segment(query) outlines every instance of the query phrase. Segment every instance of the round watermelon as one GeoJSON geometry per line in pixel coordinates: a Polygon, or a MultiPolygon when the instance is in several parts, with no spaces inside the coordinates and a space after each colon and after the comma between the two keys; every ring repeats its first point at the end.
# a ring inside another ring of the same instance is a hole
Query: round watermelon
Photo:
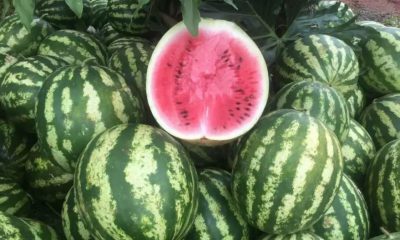
{"type": "Polygon", "coordinates": [[[310,228],[329,208],[339,188],[343,172],[343,161],[339,141],[333,132],[321,122],[305,113],[294,110],[283,109],[271,113],[263,117],[254,128],[241,142],[238,149],[233,170],[233,177],[232,192],[237,203],[249,223],[259,229],[270,234],[289,234],[310,228]]]}
{"type": "Polygon", "coordinates": [[[49,76],[43,85],[38,95],[36,117],[36,125],[39,142],[45,152],[60,166],[65,170],[72,172],[80,154],[84,148],[93,137],[107,129],[118,124],[132,122],[144,122],[145,116],[141,99],[132,93],[125,81],[123,77],[114,71],[107,68],[88,64],[84,64],[62,68],[49,76]]]}
{"type": "Polygon", "coordinates": [[[96,239],[131,239],[135,238],[145,240],[149,239],[156,240],[182,239],[191,228],[196,215],[199,195],[197,174],[193,164],[182,146],[164,131],[147,125],[137,124],[122,124],[111,128],[94,138],[87,146],[80,157],[74,179],[74,184],[78,207],[84,222],[96,239]]]}
{"type": "Polygon", "coordinates": [[[0,212],[3,212],[7,214],[14,215],[22,216],[27,214],[30,209],[32,201],[31,197],[15,180],[5,177],[0,176],[0,212]]]}
{"type": "Polygon", "coordinates": [[[367,173],[366,190],[366,196],[373,221],[377,226],[381,226],[389,231],[396,232],[400,231],[400,140],[395,140],[388,143],[381,148],[376,155],[369,168],[367,173]]]}
{"type": "Polygon", "coordinates": [[[199,206],[194,224],[185,239],[191,240],[214,239],[250,240],[250,228],[244,219],[240,211],[235,204],[233,197],[230,192],[231,180],[231,175],[224,170],[214,169],[204,169],[199,174],[199,206]]]}

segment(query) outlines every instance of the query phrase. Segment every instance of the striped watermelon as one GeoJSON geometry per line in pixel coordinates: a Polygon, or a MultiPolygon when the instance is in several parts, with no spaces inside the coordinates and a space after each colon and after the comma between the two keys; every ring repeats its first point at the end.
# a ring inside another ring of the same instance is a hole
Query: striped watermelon
{"type": "Polygon", "coordinates": [[[36,4],[35,7],[37,15],[46,20],[58,28],[81,28],[85,26],[84,21],[88,18],[89,10],[88,0],[83,0],[83,8],[82,19],[78,18],[74,12],[70,8],[67,4],[65,0],[36,0],[36,4]]]}
{"type": "Polygon", "coordinates": [[[102,27],[107,23],[108,19],[108,0],[88,0],[89,8],[89,14],[88,25],[91,25],[98,29],[102,27]]]}
{"type": "Polygon", "coordinates": [[[393,232],[400,231],[400,140],[395,140],[388,143],[381,148],[372,162],[369,168],[367,175],[366,194],[368,203],[372,218],[377,226],[381,226],[388,230],[393,232]]]}
{"type": "Polygon", "coordinates": [[[50,227],[42,223],[30,219],[20,218],[0,212],[0,239],[9,240],[55,240],[59,239],[55,231],[50,227]]]}
{"type": "Polygon", "coordinates": [[[1,83],[3,79],[5,74],[10,66],[17,62],[19,60],[11,54],[7,52],[3,52],[5,53],[0,53],[0,83],[1,83]]]}
{"type": "Polygon", "coordinates": [[[12,52],[12,48],[7,45],[4,43],[0,43],[0,54],[3,54],[12,52]]]}
{"type": "Polygon", "coordinates": [[[339,191],[334,200],[332,205],[320,220],[312,226],[314,232],[326,240],[354,240],[367,239],[369,235],[369,230],[370,226],[367,208],[364,198],[361,192],[350,178],[344,175],[342,181],[339,191]]]}
{"type": "Polygon", "coordinates": [[[182,239],[190,229],[195,218],[198,204],[198,182],[195,168],[181,145],[164,131],[147,125],[137,124],[123,124],[111,128],[94,138],[88,145],[80,157],[74,179],[75,192],[80,212],[91,233],[98,239],[157,239],[161,240],[174,239],[182,239]]]}
{"type": "Polygon", "coordinates": [[[48,154],[65,170],[72,172],[75,167],[76,162],[81,152],[87,144],[94,136],[115,125],[123,123],[144,121],[144,113],[141,100],[137,97],[133,95],[122,76],[114,71],[107,68],[98,66],[84,64],[62,68],[49,76],[43,85],[38,95],[36,118],[37,133],[39,141],[44,151],[48,154]]]}
{"type": "Polygon", "coordinates": [[[80,216],[78,211],[78,207],[76,203],[76,200],[74,188],[71,188],[66,197],[63,205],[62,212],[62,223],[65,236],[67,240],[88,240],[92,239],[90,233],[85,226],[85,225],[80,216]]]}
{"type": "Polygon", "coordinates": [[[110,58],[108,62],[108,66],[112,69],[118,72],[126,79],[127,83],[131,88],[132,92],[139,90],[140,95],[143,100],[147,100],[146,91],[146,77],[147,69],[151,54],[152,50],[147,44],[139,43],[126,48],[121,48],[115,51],[110,58]]]}
{"type": "Polygon", "coordinates": [[[73,174],[69,173],[62,169],[57,165],[54,164],[45,153],[41,150],[39,145],[35,144],[31,149],[27,157],[25,168],[25,176],[27,184],[32,192],[33,196],[38,200],[42,200],[48,202],[64,201],[66,195],[72,184],[73,174]]]}
{"type": "Polygon", "coordinates": [[[19,19],[19,18],[16,14],[7,17],[0,22],[0,44],[4,44],[9,46],[15,54],[21,54],[27,56],[35,55],[39,46],[40,42],[49,34],[53,31],[53,27],[45,21],[41,19],[34,19],[31,30],[29,31],[26,29],[19,19]]]}
{"type": "Polygon", "coordinates": [[[333,132],[318,120],[305,113],[285,109],[273,112],[263,117],[244,140],[240,143],[233,171],[233,194],[238,205],[245,214],[246,220],[252,225],[263,231],[272,234],[288,234],[307,229],[319,219],[330,206],[339,188],[343,170],[343,160],[339,142],[333,132]]]}
{"type": "Polygon", "coordinates": [[[358,117],[361,112],[364,108],[366,104],[366,96],[364,92],[361,87],[357,87],[346,96],[344,96],[347,101],[347,104],[349,112],[351,117],[354,118],[358,117]]]}
{"type": "Polygon", "coordinates": [[[148,31],[146,24],[147,19],[148,20],[150,12],[152,5],[152,1],[128,0],[108,0],[108,17],[109,22],[117,31],[122,32],[133,34],[142,34],[148,31]]]}
{"type": "Polygon", "coordinates": [[[185,239],[191,240],[210,239],[220,239],[243,240],[250,239],[250,229],[236,205],[230,191],[231,181],[231,175],[224,170],[212,169],[204,169],[199,174],[199,188],[200,192],[199,199],[199,206],[196,218],[194,224],[185,239]]]}
{"type": "Polygon", "coordinates": [[[398,92],[400,91],[400,51],[397,49],[400,44],[400,29],[392,27],[377,27],[376,29],[379,34],[368,36],[368,40],[362,48],[361,64],[361,68],[367,71],[363,74],[362,74],[359,80],[360,83],[366,91],[373,94],[382,95],[398,92]]]}
{"type": "Polygon", "coordinates": [[[38,49],[38,54],[59,57],[71,64],[79,64],[89,59],[93,59],[102,65],[105,65],[107,57],[107,52],[105,46],[100,42],[93,36],[86,33],[81,32],[73,30],[60,30],[53,33],[43,40],[38,49]]]}
{"type": "Polygon", "coordinates": [[[127,34],[121,33],[115,30],[110,23],[106,23],[101,29],[99,33],[100,37],[107,46],[109,45],[117,39],[127,37],[127,34]]]}
{"type": "Polygon", "coordinates": [[[153,48],[154,48],[148,40],[140,37],[136,37],[129,36],[125,37],[122,37],[115,40],[108,45],[107,49],[110,55],[112,55],[117,51],[123,48],[124,49],[130,47],[138,48],[143,49],[147,52],[152,52],[153,48]]]}
{"type": "Polygon", "coordinates": [[[320,237],[313,233],[309,232],[300,232],[296,233],[287,235],[267,235],[263,237],[260,238],[260,240],[322,240],[324,239],[320,237]]]}
{"type": "Polygon", "coordinates": [[[318,119],[322,122],[334,132],[340,141],[344,141],[347,137],[349,130],[350,117],[345,100],[342,95],[335,90],[324,83],[318,82],[301,81],[299,82],[294,82],[286,85],[278,92],[270,106],[272,110],[281,109],[293,109],[305,112],[318,119]]]}
{"type": "Polygon", "coordinates": [[[365,176],[368,167],[372,161],[375,156],[376,152],[374,144],[372,139],[364,127],[354,120],[351,120],[349,129],[350,129],[348,136],[342,144],[342,148],[341,146],[344,162],[344,173],[348,175],[361,189],[364,184],[365,176]]]}
{"type": "Polygon", "coordinates": [[[348,5],[342,2],[334,0],[326,0],[322,1],[319,1],[316,7],[316,11],[323,13],[331,11],[336,8],[336,17],[338,18],[333,18],[329,21],[327,18],[327,27],[332,28],[338,27],[342,25],[351,21],[355,16],[354,12],[350,9],[348,5]]]}
{"type": "Polygon", "coordinates": [[[400,138],[400,92],[395,94],[389,94],[379,98],[373,100],[371,104],[365,108],[363,112],[361,113],[359,121],[369,133],[373,140],[377,149],[378,150],[387,143],[395,139],[400,138]]]}
{"type": "Polygon", "coordinates": [[[59,58],[48,56],[38,56],[27,58],[18,62],[9,68],[3,80],[0,84],[0,104],[6,115],[8,120],[21,125],[25,130],[32,133],[35,132],[35,107],[37,95],[44,81],[50,73],[63,66],[67,65],[67,62],[59,58]]]}
{"type": "Polygon", "coordinates": [[[31,137],[23,133],[13,124],[0,119],[0,176],[8,176],[19,181],[22,178],[24,165],[26,158],[25,158],[30,149],[33,144],[31,137]]]}
{"type": "Polygon", "coordinates": [[[3,177],[0,176],[0,212],[4,212],[4,213],[12,215],[25,215],[29,210],[31,206],[31,198],[26,191],[22,189],[22,188],[18,183],[13,180],[9,178],[3,177]]]}
{"type": "Polygon", "coordinates": [[[357,85],[359,71],[359,67],[357,57],[353,50],[341,40],[331,36],[320,34],[313,34],[298,39],[288,46],[285,47],[277,60],[276,76],[280,80],[286,82],[303,81],[301,80],[314,81],[318,81],[327,83],[345,96],[349,94],[357,85]]]}

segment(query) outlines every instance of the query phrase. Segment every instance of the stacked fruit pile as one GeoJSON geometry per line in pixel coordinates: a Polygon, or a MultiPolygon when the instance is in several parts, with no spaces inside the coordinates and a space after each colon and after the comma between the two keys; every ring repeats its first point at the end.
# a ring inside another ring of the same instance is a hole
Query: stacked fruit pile
{"type": "MultiPolygon", "coordinates": [[[[0,239],[327,239],[367,239],[385,233],[373,239],[396,239],[400,233],[400,29],[373,22],[358,22],[372,33],[365,42],[354,39],[352,43],[327,34],[317,33],[299,35],[279,50],[275,64],[268,67],[261,51],[249,36],[234,23],[223,20],[201,19],[198,36],[192,36],[181,21],[160,38],[148,38],[150,29],[144,24],[151,9],[151,3],[139,5],[120,0],[84,0],[83,15],[79,19],[63,0],[39,0],[36,4],[36,17],[28,32],[17,15],[8,16],[0,22],[0,239]]],[[[353,12],[342,3],[338,9],[342,18],[353,19],[353,12]]],[[[325,2],[317,7],[326,8],[334,3],[325,2]]]]}

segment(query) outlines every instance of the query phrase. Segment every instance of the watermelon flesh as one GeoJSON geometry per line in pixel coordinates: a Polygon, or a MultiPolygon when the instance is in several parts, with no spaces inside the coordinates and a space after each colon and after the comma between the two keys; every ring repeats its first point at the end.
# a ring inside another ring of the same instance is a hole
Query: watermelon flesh
{"type": "Polygon", "coordinates": [[[221,20],[204,20],[200,21],[199,34],[195,37],[188,32],[181,22],[165,34],[158,44],[151,58],[147,74],[147,94],[150,108],[155,118],[162,127],[171,134],[182,139],[206,144],[222,143],[232,140],[248,131],[259,119],[266,104],[268,95],[268,74],[266,64],[261,53],[253,41],[237,26],[233,23],[221,20]]]}

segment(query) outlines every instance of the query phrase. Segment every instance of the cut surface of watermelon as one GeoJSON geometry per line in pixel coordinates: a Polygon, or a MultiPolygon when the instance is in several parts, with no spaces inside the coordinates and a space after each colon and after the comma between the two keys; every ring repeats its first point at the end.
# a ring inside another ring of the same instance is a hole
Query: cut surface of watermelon
{"type": "Polygon", "coordinates": [[[250,130],[260,117],[266,104],[268,95],[268,73],[265,61],[259,49],[247,34],[232,22],[221,20],[201,19],[198,36],[191,36],[182,22],[177,24],[164,35],[153,52],[148,68],[146,90],[151,111],[161,127],[174,136],[189,141],[199,142],[205,144],[232,140],[250,130]]]}

